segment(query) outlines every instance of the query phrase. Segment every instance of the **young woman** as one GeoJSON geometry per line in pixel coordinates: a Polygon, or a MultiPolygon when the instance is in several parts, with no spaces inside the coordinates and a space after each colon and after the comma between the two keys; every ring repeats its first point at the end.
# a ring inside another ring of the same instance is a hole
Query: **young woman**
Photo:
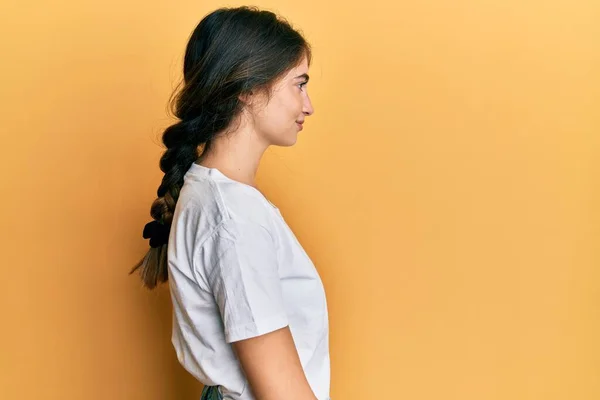
{"type": "Polygon", "coordinates": [[[153,220],[144,227],[143,238],[150,238],[150,250],[134,269],[140,271],[144,283],[149,289],[168,279],[174,309],[172,342],[182,366],[205,385],[201,399],[270,400],[329,400],[330,383],[329,334],[326,296],[318,272],[278,210],[256,187],[255,176],[263,153],[270,146],[292,146],[313,108],[307,92],[308,70],[311,58],[310,45],[285,20],[273,13],[252,7],[218,9],[205,17],[195,29],[187,45],[184,63],[184,86],[176,97],[174,112],[179,121],[165,130],[163,140],[166,150],[160,159],[160,168],[165,174],[151,209],[153,220]]]}

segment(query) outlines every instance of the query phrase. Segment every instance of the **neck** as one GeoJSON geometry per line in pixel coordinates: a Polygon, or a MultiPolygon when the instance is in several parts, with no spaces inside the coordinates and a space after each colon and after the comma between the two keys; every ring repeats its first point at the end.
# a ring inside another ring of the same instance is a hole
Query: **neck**
{"type": "Polygon", "coordinates": [[[196,163],[209,168],[215,168],[225,175],[234,180],[256,187],[256,176],[262,156],[268,146],[261,142],[253,132],[243,130],[228,134],[220,135],[212,141],[209,149],[199,157],[196,163]]]}

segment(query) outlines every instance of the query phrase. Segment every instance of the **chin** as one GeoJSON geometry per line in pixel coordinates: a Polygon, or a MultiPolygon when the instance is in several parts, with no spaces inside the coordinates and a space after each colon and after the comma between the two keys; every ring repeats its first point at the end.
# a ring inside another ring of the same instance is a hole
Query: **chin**
{"type": "Polygon", "coordinates": [[[290,147],[296,144],[298,138],[297,134],[292,136],[283,138],[279,138],[278,137],[276,141],[274,141],[273,145],[283,147],[290,147]]]}
{"type": "Polygon", "coordinates": [[[290,147],[296,144],[297,143],[297,139],[298,139],[296,135],[293,139],[288,142],[287,146],[290,147]]]}

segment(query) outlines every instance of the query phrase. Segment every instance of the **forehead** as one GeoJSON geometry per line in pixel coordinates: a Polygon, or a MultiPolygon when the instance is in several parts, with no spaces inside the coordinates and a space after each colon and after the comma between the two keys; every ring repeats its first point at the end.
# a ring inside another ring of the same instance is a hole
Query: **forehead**
{"type": "Polygon", "coordinates": [[[303,57],[303,58],[300,63],[288,71],[289,72],[285,75],[284,80],[289,80],[294,79],[299,76],[303,74],[308,73],[309,68],[308,66],[308,62],[306,57],[303,57]]]}

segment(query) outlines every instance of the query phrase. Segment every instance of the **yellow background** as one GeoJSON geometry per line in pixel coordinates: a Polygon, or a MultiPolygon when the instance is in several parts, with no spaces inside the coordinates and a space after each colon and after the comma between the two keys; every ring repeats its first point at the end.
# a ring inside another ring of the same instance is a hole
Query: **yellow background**
{"type": "MultiPolygon", "coordinates": [[[[309,90],[316,108],[294,148],[273,148],[266,153],[258,179],[263,190],[280,208],[319,269],[327,290],[331,315],[332,399],[480,400],[485,399],[600,399],[600,250],[600,2],[556,0],[297,1],[274,0],[254,3],[280,12],[305,33],[315,50],[309,90]]],[[[52,2],[3,1],[0,17],[0,123],[3,149],[1,158],[2,268],[0,351],[0,399],[198,400],[201,387],[178,364],[170,343],[171,307],[166,287],[148,293],[128,271],[148,247],[140,235],[161,177],[158,167],[160,133],[172,121],[165,112],[167,101],[180,76],[180,66],[187,37],[204,14],[223,4],[215,1],[64,1],[52,2]]]]}

